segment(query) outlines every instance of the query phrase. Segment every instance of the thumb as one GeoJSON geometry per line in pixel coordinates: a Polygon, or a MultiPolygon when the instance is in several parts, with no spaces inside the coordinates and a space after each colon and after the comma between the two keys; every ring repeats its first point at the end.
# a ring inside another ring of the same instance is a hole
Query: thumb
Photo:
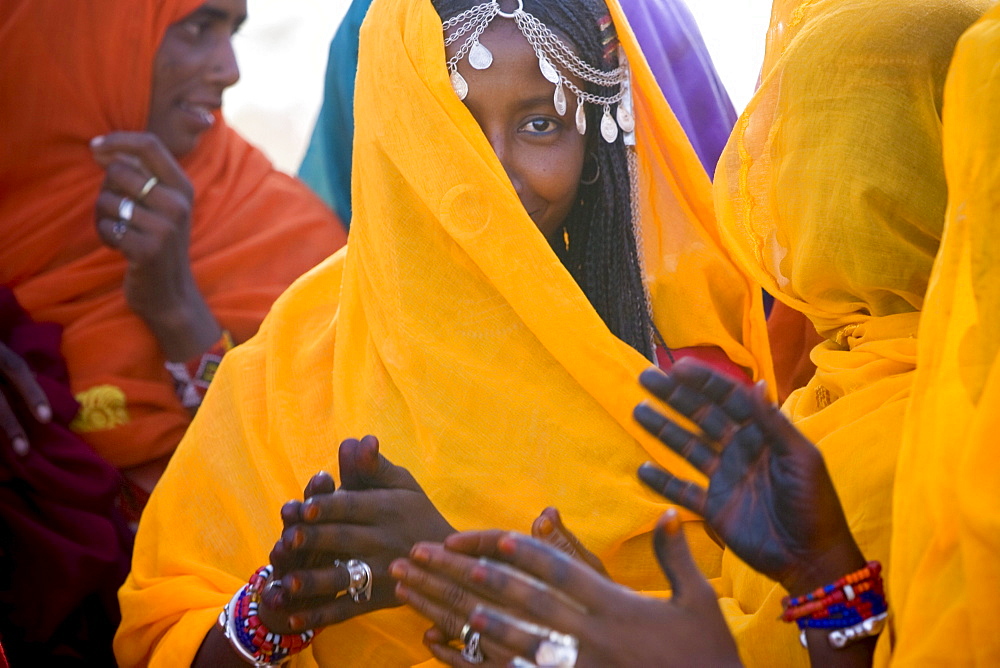
{"type": "MultiPolygon", "coordinates": [[[[351,482],[360,485],[355,489],[404,489],[423,492],[421,488],[411,474],[404,468],[395,465],[379,453],[379,440],[370,434],[359,441],[346,441],[342,446],[341,457],[342,463],[346,456],[352,458],[349,468],[356,477],[351,482]]],[[[346,481],[342,486],[346,488],[346,481]]]]}
{"type": "Polygon", "coordinates": [[[675,508],[670,508],[661,517],[654,532],[654,549],[661,568],[667,577],[672,587],[675,600],[679,600],[702,587],[707,586],[707,582],[695,563],[681,527],[681,522],[678,512],[675,508]]]}

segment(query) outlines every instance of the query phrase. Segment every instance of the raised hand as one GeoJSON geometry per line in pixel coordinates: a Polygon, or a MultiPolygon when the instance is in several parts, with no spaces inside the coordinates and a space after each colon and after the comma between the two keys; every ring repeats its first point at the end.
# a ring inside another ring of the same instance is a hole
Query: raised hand
{"type": "Polygon", "coordinates": [[[575,666],[636,666],[739,665],[738,653],[716,602],[715,593],[693,563],[676,511],[672,509],[661,521],[653,537],[656,554],[674,589],[672,600],[645,597],[609,581],[587,565],[550,546],[525,536],[497,531],[451,535],[443,545],[417,545],[409,558],[392,564],[391,572],[399,581],[396,595],[435,625],[424,637],[435,658],[451,666],[472,666],[453,644],[465,631],[478,632],[485,665],[545,665],[552,652],[577,654],[575,666]]]}
{"type": "Polygon", "coordinates": [[[0,394],[0,426],[14,452],[20,456],[26,455],[30,448],[29,440],[11,401],[20,401],[27,407],[34,419],[41,423],[49,423],[53,414],[48,399],[27,363],[23,358],[5,345],[0,342],[0,380],[4,389],[0,394]]]}
{"type": "Polygon", "coordinates": [[[820,452],[785,419],[776,406],[766,400],[762,384],[748,390],[692,360],[680,360],[667,376],[653,368],[641,374],[640,381],[652,394],[694,422],[702,433],[693,434],[672,421],[645,402],[636,407],[633,415],[642,426],[708,477],[707,489],[647,463],[638,472],[643,482],[671,501],[701,515],[734,553],[755,569],[782,584],[792,594],[802,594],[863,566],[865,562],[852,536],[820,452]]]}
{"type": "Polygon", "coordinates": [[[91,145],[94,158],[106,171],[107,176],[97,200],[96,223],[99,236],[106,245],[122,253],[129,263],[123,284],[126,302],[153,332],[168,360],[182,362],[192,359],[211,347],[221,337],[221,329],[209,310],[192,274],[189,253],[191,220],[194,192],[185,173],[159,139],[153,133],[118,132],[93,139],[91,145]]]}
{"type": "Polygon", "coordinates": [[[395,559],[407,555],[418,540],[440,541],[455,531],[440,514],[408,471],[392,464],[379,453],[377,438],[367,437],[359,441],[351,439],[341,444],[341,462],[358,463],[359,469],[346,474],[352,486],[364,484],[364,489],[343,487],[335,492],[333,481],[328,474],[320,474],[311,480],[303,503],[289,503],[281,510],[286,529],[271,555],[277,578],[264,592],[260,614],[268,628],[280,633],[322,628],[371,611],[398,605],[387,566],[395,559]],[[351,560],[363,561],[371,570],[371,598],[360,597],[358,601],[344,594],[351,582],[347,563],[351,560]]]}

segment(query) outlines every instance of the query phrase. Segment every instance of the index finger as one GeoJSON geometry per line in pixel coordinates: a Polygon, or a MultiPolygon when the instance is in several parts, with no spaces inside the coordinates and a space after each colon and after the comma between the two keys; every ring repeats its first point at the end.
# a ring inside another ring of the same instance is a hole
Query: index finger
{"type": "Polygon", "coordinates": [[[95,138],[91,141],[91,148],[97,153],[108,155],[118,153],[135,156],[159,179],[160,183],[180,191],[193,198],[193,189],[185,173],[163,144],[154,134],[146,132],[115,132],[95,138]]]}
{"type": "Polygon", "coordinates": [[[0,344],[0,371],[23,399],[36,419],[43,424],[49,422],[52,416],[52,410],[47,396],[39,384],[33,372],[23,358],[5,345],[0,344]]]}
{"type": "Polygon", "coordinates": [[[342,489],[336,492],[316,494],[302,502],[300,513],[302,520],[305,524],[340,523],[353,524],[377,524],[382,514],[382,490],[346,491],[342,489]]]}
{"type": "Polygon", "coordinates": [[[467,555],[476,556],[496,557],[500,554],[497,545],[500,539],[510,533],[503,530],[486,530],[484,531],[473,531],[454,534],[447,537],[443,543],[446,548],[452,551],[467,555]]]}
{"type": "Polygon", "coordinates": [[[508,533],[497,541],[497,559],[514,567],[561,592],[571,593],[571,597],[591,611],[600,611],[605,609],[609,601],[613,600],[617,585],[606,579],[588,566],[555,548],[527,536],[514,533],[508,533]]]}

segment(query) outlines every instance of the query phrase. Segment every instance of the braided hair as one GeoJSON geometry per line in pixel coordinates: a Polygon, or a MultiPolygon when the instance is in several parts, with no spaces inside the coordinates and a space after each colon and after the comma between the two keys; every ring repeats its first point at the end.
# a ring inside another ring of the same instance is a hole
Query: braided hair
{"type": "MultiPolygon", "coordinates": [[[[614,143],[608,144],[592,129],[588,143],[588,157],[584,171],[599,175],[593,183],[581,183],[577,199],[564,224],[566,236],[554,244],[554,250],[612,333],[648,358],[653,356],[652,344],[663,342],[653,323],[645,288],[635,229],[628,152],[621,133],[614,143]]],[[[584,61],[604,69],[615,69],[618,65],[617,35],[604,0],[523,0],[524,9],[550,28],[566,37],[584,61]]],[[[469,9],[484,0],[431,0],[443,22],[469,9]]],[[[587,128],[598,129],[603,109],[587,104],[587,128]]],[[[585,82],[588,92],[605,96],[614,94],[614,90],[585,82]]]]}

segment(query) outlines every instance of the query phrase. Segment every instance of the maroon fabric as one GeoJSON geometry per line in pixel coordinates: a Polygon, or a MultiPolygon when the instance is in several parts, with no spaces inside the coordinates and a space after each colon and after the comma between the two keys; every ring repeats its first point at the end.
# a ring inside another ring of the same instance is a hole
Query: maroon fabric
{"type": "Polygon", "coordinates": [[[657,366],[663,371],[668,373],[674,363],[686,357],[694,358],[726,376],[745,385],[752,385],[752,380],[746,370],[731,361],[721,348],[707,346],[672,349],[668,350],[659,345],[656,349],[657,366]]]}
{"type": "Polygon", "coordinates": [[[87,665],[103,665],[110,660],[110,640],[120,619],[116,593],[128,572],[131,536],[114,507],[121,481],[117,471],[97,456],[92,449],[68,428],[79,407],[69,389],[66,366],[60,353],[61,327],[48,323],[34,323],[20,307],[9,288],[0,288],[0,340],[29,364],[50,402],[55,416],[49,425],[38,424],[6,380],[0,377],[0,385],[28,435],[31,451],[22,457],[15,454],[6,435],[0,434],[0,635],[12,665],[71,665],[74,658],[87,665]]]}

